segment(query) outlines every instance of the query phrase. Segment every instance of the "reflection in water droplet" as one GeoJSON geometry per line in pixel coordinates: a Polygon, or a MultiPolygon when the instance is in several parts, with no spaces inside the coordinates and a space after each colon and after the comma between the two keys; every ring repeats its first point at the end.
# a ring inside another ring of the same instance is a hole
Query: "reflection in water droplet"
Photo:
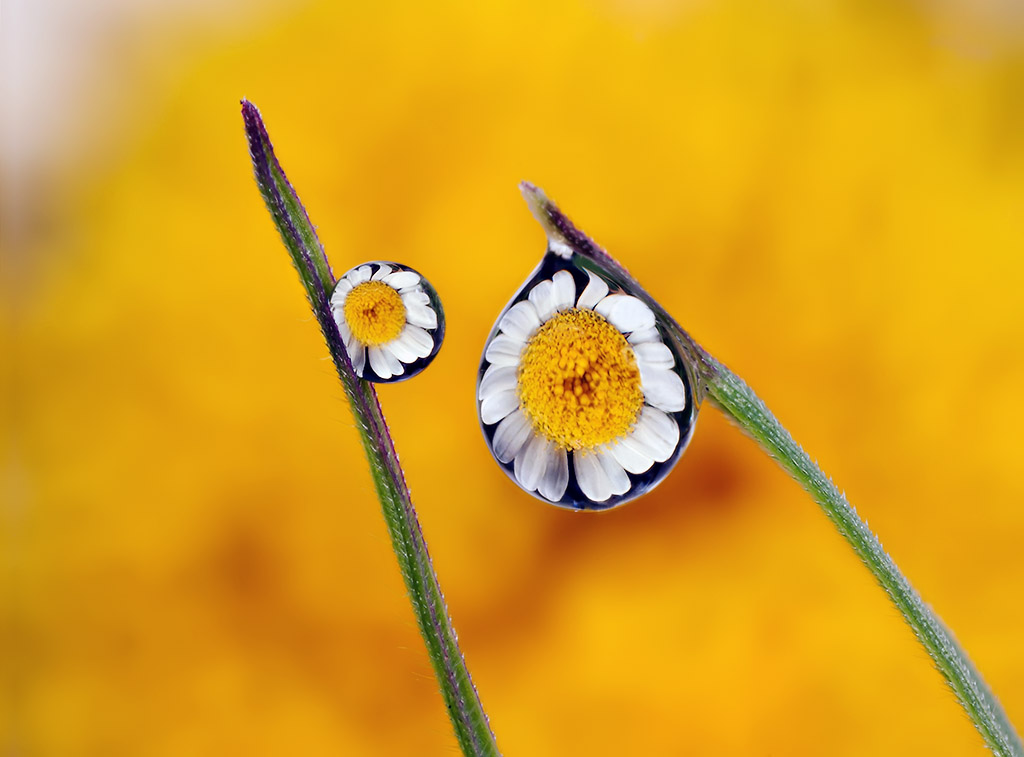
{"type": "Polygon", "coordinates": [[[646,303],[581,266],[567,249],[550,249],[537,269],[501,313],[488,338],[481,363],[477,391],[478,412],[487,444],[501,467],[522,489],[547,502],[572,509],[599,510],[621,505],[654,488],[676,464],[692,434],[698,409],[687,364],[646,303]]]}
{"type": "Polygon", "coordinates": [[[438,353],[445,335],[445,320],[440,300],[433,286],[415,270],[395,262],[373,261],[354,267],[339,279],[331,298],[332,311],[356,374],[372,382],[393,383],[408,379],[425,369],[438,353]]]}

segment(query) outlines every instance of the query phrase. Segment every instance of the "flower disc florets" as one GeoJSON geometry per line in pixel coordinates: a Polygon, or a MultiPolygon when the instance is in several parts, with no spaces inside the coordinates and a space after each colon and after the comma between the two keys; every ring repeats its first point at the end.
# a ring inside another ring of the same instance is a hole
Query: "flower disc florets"
{"type": "Polygon", "coordinates": [[[399,294],[395,289],[380,281],[369,281],[356,285],[345,299],[343,308],[345,320],[355,337],[366,345],[377,346],[391,341],[399,336],[406,322],[406,309],[399,294]]]}
{"type": "Polygon", "coordinates": [[[563,449],[589,449],[609,442],[625,434],[636,421],[643,404],[640,375],[634,354],[625,337],[604,318],[593,311],[574,308],[554,315],[527,342],[518,370],[518,393],[523,411],[535,430],[563,449]]]}

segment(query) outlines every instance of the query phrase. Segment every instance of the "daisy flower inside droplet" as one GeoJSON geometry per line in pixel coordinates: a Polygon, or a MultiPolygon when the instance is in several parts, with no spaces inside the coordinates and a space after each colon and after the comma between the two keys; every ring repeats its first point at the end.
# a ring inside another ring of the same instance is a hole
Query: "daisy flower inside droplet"
{"type": "Polygon", "coordinates": [[[377,382],[395,382],[407,379],[422,371],[436,356],[444,337],[445,325],[440,300],[431,284],[413,269],[394,262],[375,261],[363,264],[352,269],[339,279],[331,298],[331,307],[355,373],[362,378],[377,382]]]}
{"type": "Polygon", "coordinates": [[[485,347],[477,393],[479,416],[492,455],[519,486],[548,502],[577,509],[606,509],[631,500],[658,484],[678,460],[692,433],[696,412],[692,383],[684,362],[670,341],[664,339],[651,309],[637,297],[611,287],[597,273],[577,267],[572,260],[549,252],[541,266],[502,313],[485,347]]]}

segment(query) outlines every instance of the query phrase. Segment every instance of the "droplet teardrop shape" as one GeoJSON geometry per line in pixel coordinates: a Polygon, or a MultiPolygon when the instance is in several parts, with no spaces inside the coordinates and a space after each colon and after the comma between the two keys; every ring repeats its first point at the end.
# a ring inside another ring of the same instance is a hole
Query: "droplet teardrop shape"
{"type": "Polygon", "coordinates": [[[445,333],[445,317],[437,292],[425,277],[410,267],[390,261],[371,261],[354,267],[339,278],[331,298],[332,311],[355,372],[360,377],[375,383],[392,383],[406,380],[418,374],[430,364],[440,349],[445,333]]]}
{"type": "Polygon", "coordinates": [[[496,461],[516,484],[537,498],[554,505],[579,510],[601,510],[617,507],[655,488],[676,464],[693,433],[697,410],[693,379],[686,360],[648,305],[581,262],[569,249],[551,246],[538,267],[502,311],[488,337],[478,374],[477,405],[485,440],[496,461]]]}

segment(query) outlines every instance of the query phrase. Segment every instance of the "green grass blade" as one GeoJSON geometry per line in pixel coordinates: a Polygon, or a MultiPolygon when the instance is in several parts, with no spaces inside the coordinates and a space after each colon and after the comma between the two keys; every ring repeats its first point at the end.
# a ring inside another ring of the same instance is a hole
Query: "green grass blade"
{"type": "Polygon", "coordinates": [[[260,115],[254,104],[242,100],[242,113],[257,184],[269,211],[298,272],[349,401],[358,428],[399,566],[459,744],[465,755],[499,755],[496,743],[458,644],[401,467],[373,385],[356,377],[331,311],[329,297],[336,283],[313,225],[276,158],[260,115]]]}
{"type": "Polygon", "coordinates": [[[705,396],[755,441],[812,496],[875,577],[906,620],[990,749],[1000,757],[1024,757],[1024,748],[1000,704],[953,636],[918,594],[885,551],[880,542],[834,484],[795,441],[747,384],[703,349],[630,275],[629,272],[581,231],[535,186],[525,183],[520,187],[532,211],[545,230],[551,244],[568,246],[583,266],[593,268],[612,280],[621,283],[647,303],[667,327],[682,353],[689,357],[699,397],[705,396]]]}

